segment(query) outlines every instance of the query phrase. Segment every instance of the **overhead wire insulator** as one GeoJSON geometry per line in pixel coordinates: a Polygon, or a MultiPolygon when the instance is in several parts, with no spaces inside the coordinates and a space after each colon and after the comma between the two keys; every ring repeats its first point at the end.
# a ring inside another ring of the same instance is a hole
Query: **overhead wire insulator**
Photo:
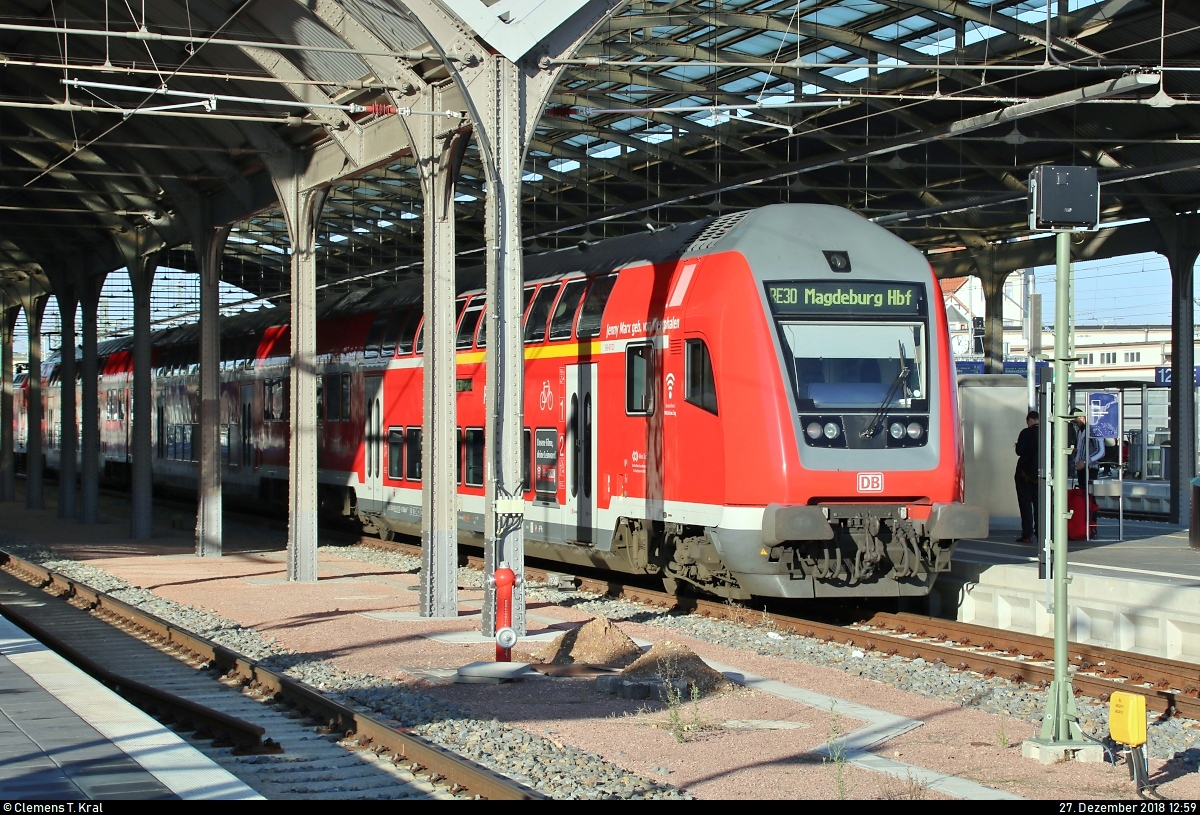
{"type": "Polygon", "coordinates": [[[383,103],[373,103],[362,106],[365,113],[376,115],[394,115],[398,113],[398,108],[394,105],[383,103]]]}

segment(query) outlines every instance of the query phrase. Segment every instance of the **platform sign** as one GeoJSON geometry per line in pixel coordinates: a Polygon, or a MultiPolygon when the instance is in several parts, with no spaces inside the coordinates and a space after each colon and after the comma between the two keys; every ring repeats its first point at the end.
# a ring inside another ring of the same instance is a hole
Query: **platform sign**
{"type": "Polygon", "coordinates": [[[1114,439],[1120,437],[1119,416],[1119,408],[1116,394],[1107,393],[1093,393],[1088,395],[1088,411],[1089,435],[1095,438],[1114,439]]]}
{"type": "Polygon", "coordinates": [[[553,495],[557,492],[558,478],[558,431],[553,428],[537,428],[534,435],[534,479],[535,491],[541,495],[553,495]]]}
{"type": "MultiPolygon", "coordinates": [[[[980,374],[985,374],[985,362],[978,360],[955,360],[956,373],[959,375],[980,374]]],[[[1027,376],[1027,364],[1023,361],[1006,360],[1004,364],[1004,373],[1011,375],[1027,376]]],[[[1039,384],[1052,378],[1052,371],[1047,363],[1037,362],[1035,369],[1035,383],[1039,384]]]]}
{"type": "MultiPolygon", "coordinates": [[[[1168,386],[1172,384],[1172,368],[1169,366],[1155,366],[1155,373],[1154,384],[1160,386],[1168,386]]],[[[1200,366],[1194,367],[1194,382],[1200,381],[1200,366]]]]}

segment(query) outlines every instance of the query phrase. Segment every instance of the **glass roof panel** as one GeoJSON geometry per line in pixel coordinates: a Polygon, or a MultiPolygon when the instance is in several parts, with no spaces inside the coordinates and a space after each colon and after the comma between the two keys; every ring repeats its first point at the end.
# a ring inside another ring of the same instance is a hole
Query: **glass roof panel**
{"type": "Polygon", "coordinates": [[[912,35],[938,25],[933,21],[917,15],[891,22],[887,25],[868,32],[873,37],[895,41],[906,40],[912,35]]]}
{"type": "Polygon", "coordinates": [[[967,30],[964,39],[965,45],[969,46],[981,41],[987,39],[1003,34],[1003,31],[994,27],[975,23],[967,21],[967,30]]]}
{"type": "Polygon", "coordinates": [[[887,10],[886,6],[866,0],[850,0],[833,6],[820,8],[800,18],[803,22],[833,26],[846,26],[873,14],[877,14],[887,10]]]}
{"type": "Polygon", "coordinates": [[[777,32],[761,32],[729,46],[728,50],[733,53],[741,53],[757,57],[771,57],[780,52],[787,54],[790,49],[794,49],[800,38],[794,35],[782,35],[777,32]]]}
{"type": "Polygon", "coordinates": [[[710,34],[716,30],[714,26],[705,26],[689,34],[684,35],[677,38],[677,41],[681,43],[688,43],[710,34]]]}

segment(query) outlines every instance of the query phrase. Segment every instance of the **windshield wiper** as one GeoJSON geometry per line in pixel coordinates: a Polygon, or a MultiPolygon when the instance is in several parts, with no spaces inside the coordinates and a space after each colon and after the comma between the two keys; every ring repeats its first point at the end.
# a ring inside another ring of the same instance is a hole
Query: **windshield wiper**
{"type": "Polygon", "coordinates": [[[897,390],[901,385],[906,383],[906,379],[910,369],[906,363],[904,355],[902,341],[898,341],[899,347],[901,370],[893,381],[882,402],[868,426],[859,434],[862,439],[872,438],[878,428],[879,423],[897,390]]]}

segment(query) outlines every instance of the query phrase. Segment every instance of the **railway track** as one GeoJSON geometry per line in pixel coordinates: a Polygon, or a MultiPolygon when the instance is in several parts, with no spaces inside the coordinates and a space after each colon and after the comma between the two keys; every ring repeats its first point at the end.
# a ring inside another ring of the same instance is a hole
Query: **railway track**
{"type": "MultiPolygon", "coordinates": [[[[948,664],[953,668],[1045,687],[1053,678],[1053,639],[919,615],[878,613],[863,621],[845,625],[756,610],[719,601],[675,595],[619,581],[612,575],[594,578],[572,574],[573,583],[583,591],[636,601],[663,608],[677,608],[703,616],[755,625],[770,624],[777,629],[828,641],[840,641],[866,651],[948,664]]],[[[1106,701],[1112,692],[1120,690],[1145,696],[1148,710],[1200,720],[1200,665],[1076,643],[1069,643],[1069,661],[1076,693],[1106,701]]],[[[345,530],[328,530],[331,537],[384,551],[395,551],[420,557],[420,545],[355,535],[345,530]]],[[[526,576],[546,580],[559,570],[526,565],[526,576]]],[[[472,568],[483,569],[483,556],[469,555],[461,559],[472,568]]],[[[246,519],[261,523],[263,518],[246,514],[246,519]]]]}
{"type": "MultiPolygon", "coordinates": [[[[766,623],[779,630],[831,642],[845,643],[864,651],[946,664],[953,668],[1045,687],[1053,678],[1053,639],[909,613],[877,613],[862,622],[843,625],[752,609],[719,601],[676,596],[660,591],[622,583],[607,576],[603,579],[574,576],[575,584],[580,590],[653,605],[662,608],[676,608],[703,616],[757,626],[766,623]]],[[[1114,691],[1132,692],[1145,697],[1148,710],[1200,720],[1200,665],[1084,644],[1069,643],[1069,662],[1076,695],[1084,694],[1105,702],[1114,691]]],[[[361,545],[419,556],[420,546],[363,537],[361,545]]],[[[526,577],[545,580],[555,572],[526,566],[526,577]]],[[[468,566],[483,569],[483,558],[467,557],[468,566]]]]}
{"type": "Polygon", "coordinates": [[[474,797],[500,800],[541,799],[539,793],[428,742],[340,704],[304,684],[68,578],[8,554],[0,553],[0,612],[127,697],[182,730],[195,730],[192,744],[269,799],[356,796],[385,799],[474,797]],[[45,602],[52,595],[67,602],[45,602]]]}

